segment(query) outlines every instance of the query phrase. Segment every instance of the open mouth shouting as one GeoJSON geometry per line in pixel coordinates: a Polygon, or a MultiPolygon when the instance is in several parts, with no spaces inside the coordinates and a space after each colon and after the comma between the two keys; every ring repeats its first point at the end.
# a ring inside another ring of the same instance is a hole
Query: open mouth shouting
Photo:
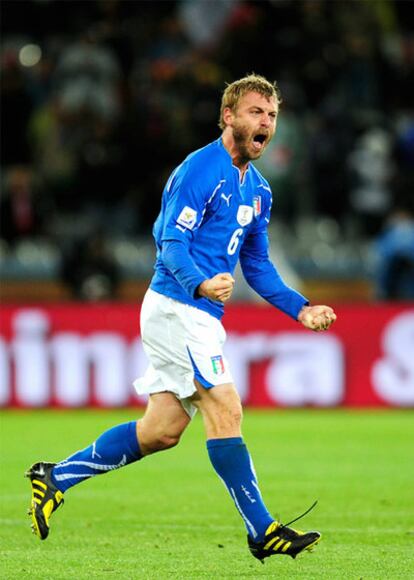
{"type": "Polygon", "coordinates": [[[235,123],[233,126],[233,135],[237,149],[241,159],[245,161],[257,159],[261,156],[265,149],[274,132],[262,127],[257,127],[253,130],[245,124],[235,123]]]}
{"type": "Polygon", "coordinates": [[[264,149],[267,143],[268,139],[268,138],[267,134],[263,133],[259,133],[253,136],[252,144],[253,148],[257,153],[261,153],[264,149]]]}

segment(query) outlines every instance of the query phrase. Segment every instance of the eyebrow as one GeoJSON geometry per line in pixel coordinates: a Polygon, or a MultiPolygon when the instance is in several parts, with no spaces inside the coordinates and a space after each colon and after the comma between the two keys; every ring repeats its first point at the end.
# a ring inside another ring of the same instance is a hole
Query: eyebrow
{"type": "MultiPolygon", "coordinates": [[[[253,110],[254,109],[258,110],[262,112],[267,112],[262,107],[255,105],[253,105],[249,107],[249,110],[253,110]]],[[[274,109],[270,111],[269,110],[269,114],[273,114],[272,113],[276,115],[278,110],[274,109]]]]}

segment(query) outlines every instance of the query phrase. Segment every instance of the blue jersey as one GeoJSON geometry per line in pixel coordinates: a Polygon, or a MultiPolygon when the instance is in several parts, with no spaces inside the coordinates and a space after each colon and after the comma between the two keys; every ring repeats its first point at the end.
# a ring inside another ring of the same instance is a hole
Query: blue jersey
{"type": "Polygon", "coordinates": [[[201,282],[223,272],[233,273],[239,259],[247,280],[260,294],[273,303],[266,293],[266,285],[271,283],[270,295],[279,294],[275,305],[295,318],[306,299],[283,283],[269,260],[267,252],[268,243],[267,232],[272,202],[271,190],[268,183],[251,162],[241,183],[239,169],[233,165],[231,157],[220,139],[190,154],[185,160],[171,175],[163,191],[161,211],[154,225],[153,232],[157,248],[157,257],[151,287],[155,291],[206,311],[220,319],[223,313],[223,303],[197,296],[196,289],[201,282]],[[166,265],[163,255],[163,246],[170,241],[183,242],[194,264],[190,280],[183,284],[166,265]]]}

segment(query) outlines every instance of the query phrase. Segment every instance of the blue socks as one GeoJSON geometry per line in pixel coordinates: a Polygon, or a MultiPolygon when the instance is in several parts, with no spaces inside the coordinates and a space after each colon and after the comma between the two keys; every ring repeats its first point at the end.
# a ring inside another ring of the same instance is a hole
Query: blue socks
{"type": "Polygon", "coordinates": [[[136,420],[113,427],[106,431],[90,446],[77,452],[55,466],[52,471],[53,482],[60,491],[64,492],[71,487],[93,476],[117,469],[142,458],[136,432],[136,420]]]}
{"type": "MultiPolygon", "coordinates": [[[[207,448],[212,465],[228,489],[239,512],[243,519],[249,535],[254,541],[259,542],[263,540],[267,528],[274,520],[263,503],[253,465],[248,451],[241,437],[220,439],[211,439],[207,441],[207,448]]],[[[90,446],[77,452],[55,466],[52,471],[52,479],[57,488],[64,493],[71,487],[94,476],[114,470],[139,460],[142,456],[136,434],[136,420],[113,427],[106,431],[90,446]]]]}
{"type": "Polygon", "coordinates": [[[259,489],[257,479],[249,452],[241,437],[220,439],[211,439],[207,441],[207,448],[212,465],[230,493],[237,508],[244,521],[248,534],[254,541],[259,542],[263,540],[267,528],[274,521],[264,504],[259,489]]]}

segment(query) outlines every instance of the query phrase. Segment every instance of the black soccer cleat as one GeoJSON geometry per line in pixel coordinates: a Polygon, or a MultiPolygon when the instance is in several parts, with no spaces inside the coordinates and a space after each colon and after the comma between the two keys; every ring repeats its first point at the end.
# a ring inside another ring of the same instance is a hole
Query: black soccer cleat
{"type": "Polygon", "coordinates": [[[276,554],[289,555],[294,558],[303,551],[312,551],[312,549],[319,541],[321,537],[320,533],[316,531],[304,532],[298,531],[288,527],[291,523],[300,519],[314,508],[317,503],[316,500],[311,507],[298,517],[284,525],[277,521],[272,522],[267,529],[263,542],[254,542],[248,535],[248,543],[250,551],[254,557],[258,559],[262,562],[266,558],[276,554]]]}
{"type": "Polygon", "coordinates": [[[276,554],[282,554],[290,555],[293,559],[301,552],[305,550],[311,551],[314,546],[318,543],[321,537],[320,533],[316,531],[306,532],[300,532],[274,521],[267,529],[264,540],[258,543],[254,542],[248,535],[248,543],[250,551],[254,557],[262,561],[266,558],[276,554]]]}
{"type": "Polygon", "coordinates": [[[39,462],[32,465],[25,474],[31,481],[32,492],[31,505],[28,512],[32,520],[32,532],[42,540],[47,539],[49,532],[49,520],[51,515],[64,501],[62,492],[56,488],[52,481],[51,473],[55,463],[39,462]]]}

